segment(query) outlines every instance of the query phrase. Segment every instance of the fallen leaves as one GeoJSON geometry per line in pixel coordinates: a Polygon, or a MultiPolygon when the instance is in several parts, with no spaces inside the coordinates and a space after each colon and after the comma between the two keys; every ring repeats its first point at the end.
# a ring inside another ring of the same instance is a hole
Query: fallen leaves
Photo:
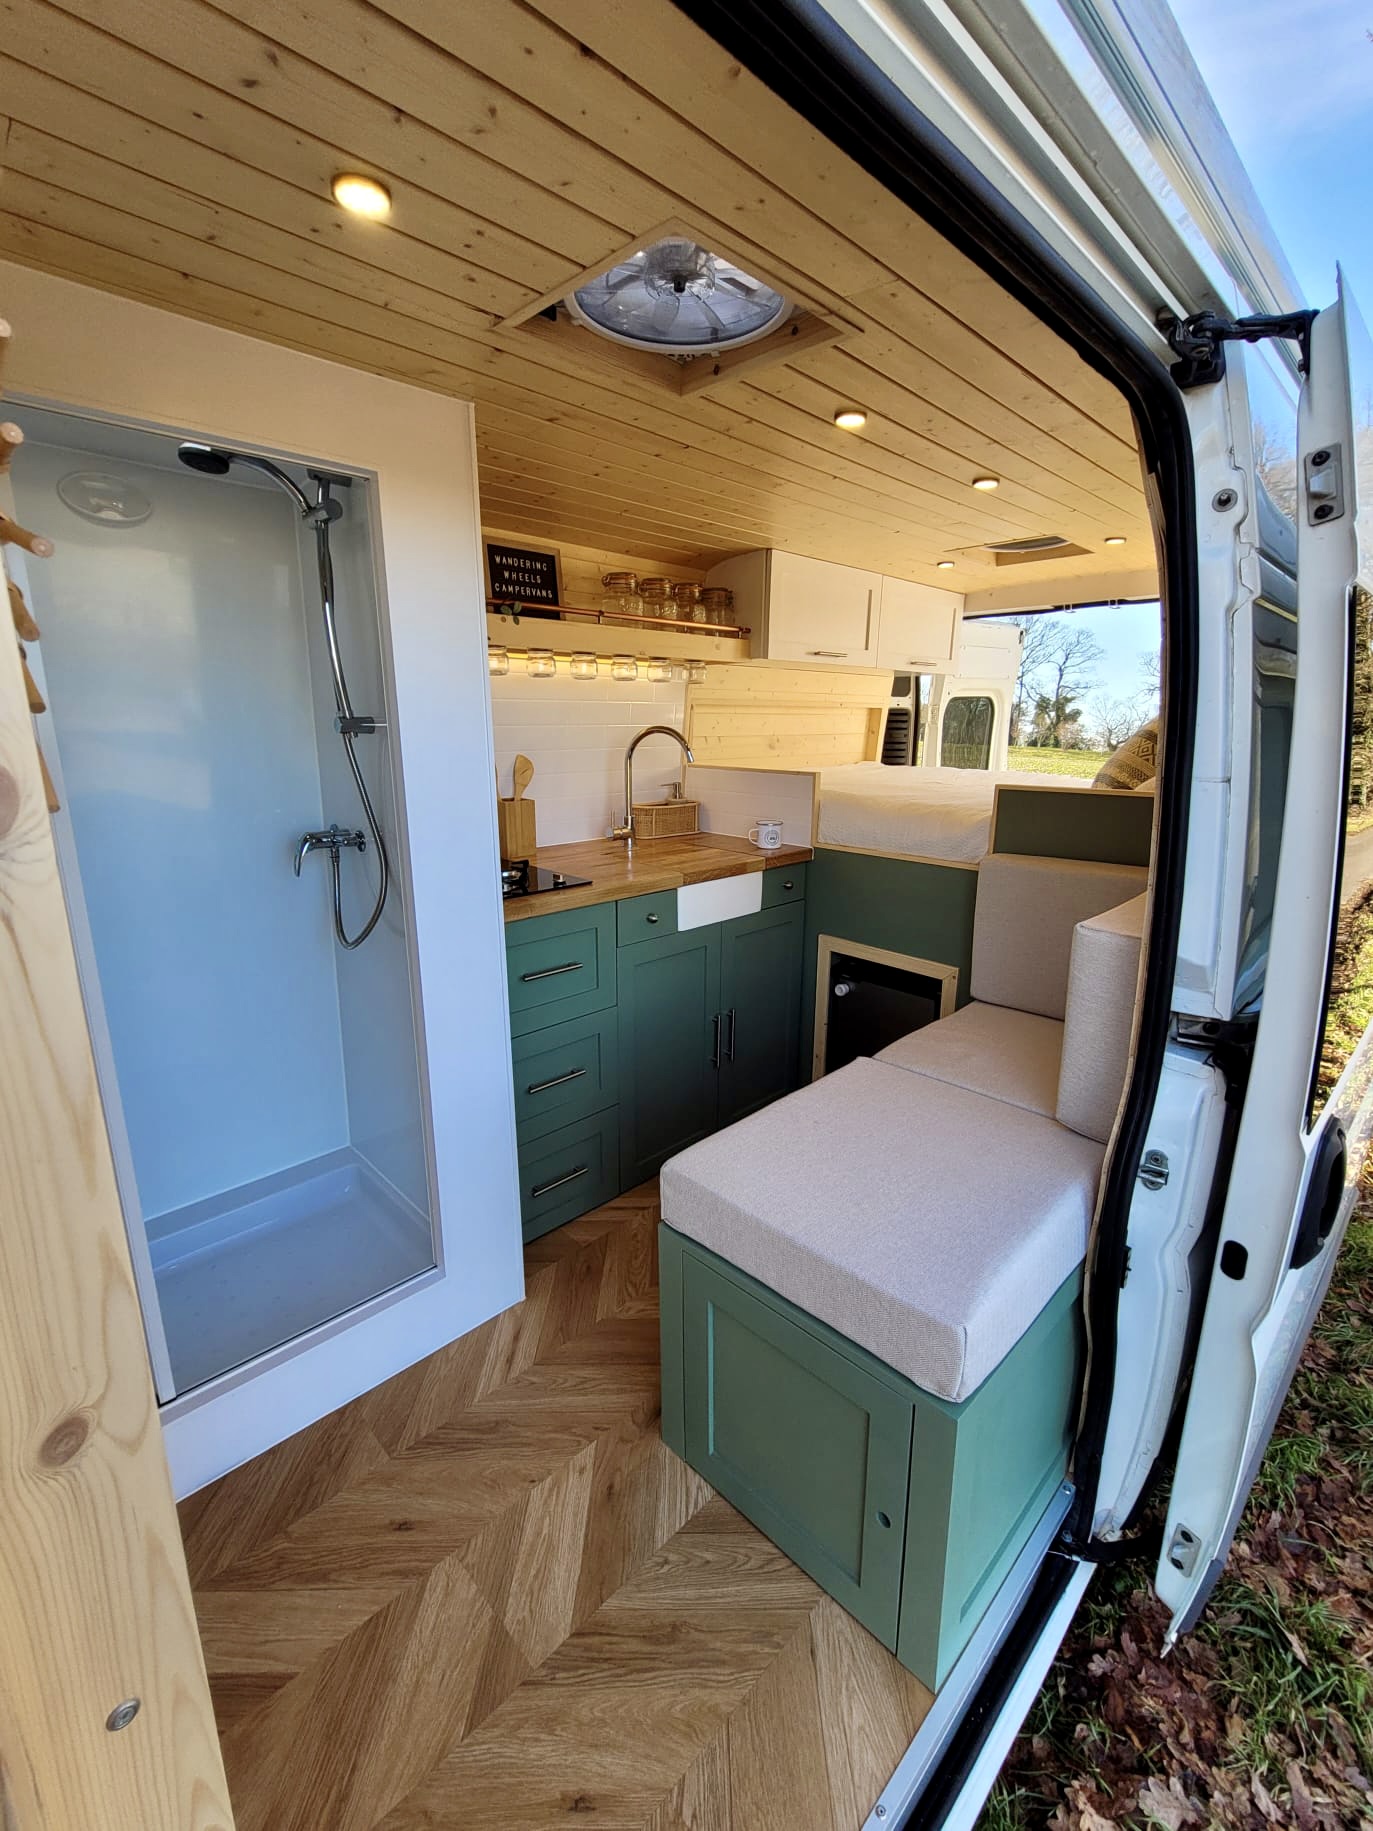
{"type": "Polygon", "coordinates": [[[1168,1616],[1153,1594],[1146,1564],[1101,1570],[982,1821],[984,1831],[1328,1831],[1373,1831],[1373,1453],[1367,1421],[1373,1416],[1373,1203],[1356,1220],[1221,1583],[1196,1629],[1162,1658],[1168,1616]]]}

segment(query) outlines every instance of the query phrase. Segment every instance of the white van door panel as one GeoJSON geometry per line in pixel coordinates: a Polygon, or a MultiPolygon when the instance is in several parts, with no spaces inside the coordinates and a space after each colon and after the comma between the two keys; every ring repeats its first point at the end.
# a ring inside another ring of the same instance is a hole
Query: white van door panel
{"type": "MultiPolygon", "coordinates": [[[[1361,438],[1367,458],[1370,427],[1355,428],[1351,397],[1351,342],[1362,369],[1363,327],[1342,288],[1338,304],[1321,313],[1312,329],[1311,364],[1299,404],[1296,489],[1298,648],[1285,813],[1277,868],[1263,1000],[1192,1378],[1155,1587],[1173,1611],[1172,1636],[1191,1624],[1219,1573],[1257,1467],[1328,1280],[1350,1210],[1366,1121],[1367,1042],[1316,1119],[1309,1123],[1315,1066],[1321,1045],[1346,808],[1345,763],[1352,611],[1359,568],[1356,460],[1361,438]]],[[[1359,375],[1356,388],[1366,415],[1373,374],[1359,375]]]]}
{"type": "Polygon", "coordinates": [[[1178,1384],[1209,1268],[1208,1224],[1226,1109],[1226,1089],[1222,1071],[1197,1049],[1169,1044],[1145,1142],[1144,1175],[1134,1189],[1127,1234],[1128,1272],[1118,1305],[1114,1387],[1101,1457],[1092,1536],[1113,1539],[1123,1530],[1162,1449],[1176,1401],[1178,1384]]]}

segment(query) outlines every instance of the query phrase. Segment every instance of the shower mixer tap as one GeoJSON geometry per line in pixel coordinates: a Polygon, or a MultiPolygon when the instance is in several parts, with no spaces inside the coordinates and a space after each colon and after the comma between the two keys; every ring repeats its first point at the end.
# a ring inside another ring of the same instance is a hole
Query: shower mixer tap
{"type": "Polygon", "coordinates": [[[324,849],[330,852],[333,865],[337,867],[340,849],[354,848],[361,852],[366,851],[366,835],[360,830],[345,830],[334,824],[329,829],[307,832],[302,835],[294,855],[294,875],[300,877],[304,858],[315,849],[324,849]]]}

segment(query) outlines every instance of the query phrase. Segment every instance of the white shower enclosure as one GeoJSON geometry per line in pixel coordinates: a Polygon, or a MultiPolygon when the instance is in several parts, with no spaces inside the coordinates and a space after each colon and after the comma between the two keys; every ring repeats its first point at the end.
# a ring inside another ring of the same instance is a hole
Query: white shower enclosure
{"type": "MultiPolygon", "coordinates": [[[[53,536],[54,558],[27,568],[29,597],[43,635],[31,658],[48,704],[48,751],[62,805],[54,823],[120,1188],[142,1285],[150,1353],[160,1398],[167,1403],[237,1370],[436,1268],[433,1173],[417,1024],[416,974],[399,810],[393,706],[378,603],[370,480],[358,475],[333,486],[344,512],[331,526],[339,648],[355,708],[377,722],[355,745],[392,860],[389,895],[374,931],[352,951],[334,937],[327,852],[293,860],[303,834],[336,825],[366,840],[339,853],[346,931],[356,935],[373,907],[380,868],[340,738],[315,562],[315,534],[286,492],[249,467],[206,477],[179,464],[175,437],[31,409],[13,485],[19,519],[53,536]]],[[[304,463],[287,472],[314,495],[304,463]]]]}

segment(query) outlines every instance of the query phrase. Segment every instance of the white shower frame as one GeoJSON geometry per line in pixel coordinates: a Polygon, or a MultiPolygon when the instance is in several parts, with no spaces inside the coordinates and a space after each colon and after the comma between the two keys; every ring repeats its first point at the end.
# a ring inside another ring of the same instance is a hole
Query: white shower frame
{"type": "MultiPolygon", "coordinates": [[[[446,1344],[523,1297],[523,1281],[498,844],[491,784],[493,759],[473,412],[471,405],[0,261],[0,308],[16,327],[6,399],[115,424],[223,443],[287,462],[304,461],[365,479],[396,787],[399,861],[405,884],[411,987],[426,1125],[436,1266],[159,1408],[174,1491],[179,1499],[446,1344]]],[[[110,1098],[106,1116],[157,1388],[167,1394],[172,1377],[120,1105],[110,1098]]],[[[108,1094],[117,1081],[71,838],[57,824],[62,865],[100,1086],[108,1094]]],[[[50,718],[43,715],[39,731],[53,744],[50,718]]]]}

